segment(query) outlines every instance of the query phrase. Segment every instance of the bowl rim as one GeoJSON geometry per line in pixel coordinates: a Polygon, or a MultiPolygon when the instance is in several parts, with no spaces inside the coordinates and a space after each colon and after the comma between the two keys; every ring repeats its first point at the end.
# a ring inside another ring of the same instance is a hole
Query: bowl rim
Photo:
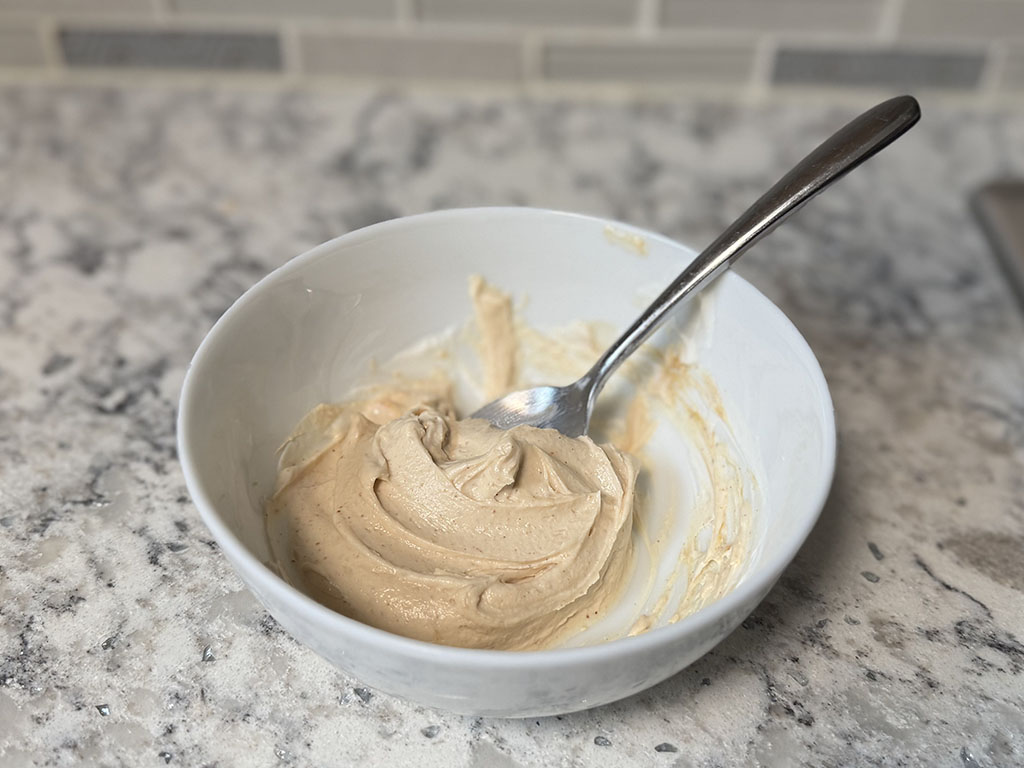
{"type": "Polygon", "coordinates": [[[544,669],[573,664],[599,663],[673,644],[690,635],[702,632],[736,612],[749,613],[760,602],[798,553],[819,518],[831,488],[836,466],[836,426],[834,406],[823,371],[809,344],[785,313],[746,280],[731,271],[720,278],[742,285],[760,300],[790,334],[791,348],[801,354],[817,391],[823,432],[825,469],[816,479],[810,502],[796,516],[797,522],[775,556],[760,561],[735,588],[721,598],[674,623],[635,635],[587,646],[518,651],[456,647],[410,638],[359,622],[322,605],[281,578],[250,551],[223,521],[200,479],[202,475],[189,444],[197,370],[202,370],[215,340],[246,305],[257,300],[267,286],[336,250],[339,246],[357,243],[425,222],[455,222],[469,218],[487,217],[517,218],[554,217],[574,219],[630,231],[674,249],[695,253],[691,248],[661,234],[609,218],[544,208],[508,206],[445,209],[395,218],[345,233],[310,249],[268,273],[236,299],[208,331],[191,359],[182,384],[176,429],[177,450],[187,489],[202,519],[248,588],[252,584],[256,593],[272,593],[304,615],[306,622],[323,626],[339,638],[350,636],[386,652],[428,663],[459,666],[467,669],[524,668],[544,669]]]}

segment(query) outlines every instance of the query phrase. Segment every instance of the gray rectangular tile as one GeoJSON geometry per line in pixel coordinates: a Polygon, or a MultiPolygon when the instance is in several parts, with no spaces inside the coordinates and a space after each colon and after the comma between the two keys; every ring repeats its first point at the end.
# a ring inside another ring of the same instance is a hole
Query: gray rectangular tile
{"type": "Polygon", "coordinates": [[[274,33],[254,32],[222,32],[191,30],[141,29],[62,28],[59,33],[59,41],[65,62],[72,67],[127,67],[181,69],[210,69],[252,71],[275,71],[281,69],[281,56],[278,36],[274,33]]]}
{"type": "Polygon", "coordinates": [[[469,39],[434,37],[412,37],[406,35],[304,32],[300,35],[299,44],[304,71],[314,74],[333,74],[393,78],[455,79],[476,80],[516,80],[522,77],[522,47],[517,41],[502,39],[469,39]]]}
{"type": "Polygon", "coordinates": [[[29,21],[3,20],[0,24],[0,67],[27,67],[44,66],[46,62],[39,31],[35,24],[29,21]]]}
{"type": "Polygon", "coordinates": [[[595,43],[551,42],[543,49],[543,72],[545,77],[555,80],[648,82],[655,81],[662,83],[742,83],[749,79],[752,73],[754,56],[754,43],[726,43],[722,42],[695,44],[633,43],[595,43]]]}
{"type": "Polygon", "coordinates": [[[434,22],[488,24],[507,24],[535,26],[605,27],[629,25],[635,21],[637,14],[637,0],[418,0],[418,15],[423,21],[434,22]]]}
{"type": "Polygon", "coordinates": [[[0,13],[6,11],[37,14],[64,13],[72,13],[76,15],[87,15],[100,13],[109,14],[153,15],[153,0],[0,0],[0,13]]]}
{"type": "Polygon", "coordinates": [[[859,0],[853,3],[846,0],[664,0],[663,23],[668,27],[695,28],[739,29],[778,32],[804,32],[811,31],[870,34],[879,30],[884,0],[859,0]]]}
{"type": "Polygon", "coordinates": [[[373,19],[397,19],[396,0],[289,0],[285,3],[281,0],[171,0],[171,12],[208,15],[275,16],[290,17],[323,17],[373,19]]]}
{"type": "Polygon", "coordinates": [[[900,23],[899,32],[902,37],[912,39],[985,40],[1015,38],[1024,38],[1024,3],[1019,0],[973,0],[961,1],[939,0],[908,0],[900,23]]]}
{"type": "Polygon", "coordinates": [[[985,56],[982,52],[942,51],[933,52],[886,49],[878,50],[839,50],[785,48],[778,50],[774,65],[773,79],[776,84],[892,88],[926,88],[971,89],[978,85],[985,63],[985,56]]]}

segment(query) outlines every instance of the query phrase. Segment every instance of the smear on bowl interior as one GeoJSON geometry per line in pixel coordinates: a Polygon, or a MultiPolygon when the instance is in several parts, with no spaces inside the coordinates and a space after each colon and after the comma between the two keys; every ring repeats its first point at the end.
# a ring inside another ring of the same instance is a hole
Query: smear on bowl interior
{"type": "Polygon", "coordinates": [[[601,328],[587,323],[545,334],[521,323],[508,296],[475,276],[469,283],[474,317],[465,327],[422,342],[373,371],[340,403],[318,405],[302,420],[281,448],[277,489],[266,505],[268,534],[277,569],[288,581],[326,606],[369,625],[417,639],[462,647],[525,650],[605,641],[674,621],[727,593],[741,578],[750,548],[752,505],[758,486],[740,458],[713,381],[685,356],[685,343],[661,350],[651,345],[625,366],[591,428],[598,441],[525,426],[504,431],[478,419],[459,419],[457,414],[514,389],[578,376],[601,351],[601,328]],[[688,467],[674,466],[650,448],[664,424],[669,424],[669,439],[687,444],[688,467]]]}

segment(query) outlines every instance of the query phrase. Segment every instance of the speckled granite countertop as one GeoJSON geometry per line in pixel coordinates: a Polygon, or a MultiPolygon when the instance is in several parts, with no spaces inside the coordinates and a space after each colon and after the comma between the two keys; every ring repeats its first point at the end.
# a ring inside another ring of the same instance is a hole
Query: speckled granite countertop
{"type": "Polygon", "coordinates": [[[842,442],[834,492],[808,544],[764,603],[725,643],[678,676],[639,696],[590,712],[536,721],[493,721],[428,711],[362,687],[290,639],[242,588],[188,500],[175,454],[175,404],[186,363],[209,326],[242,291],[269,270],[321,240],[383,218],[439,207],[527,203],[610,215],[701,245],[802,154],[854,112],[847,108],[617,105],[524,101],[514,98],[355,91],[340,93],[0,89],[0,762],[4,765],[121,765],[668,766],[751,764],[1005,766],[1024,761],[1024,320],[965,210],[965,192],[992,174],[1024,170],[1024,113],[974,114],[924,105],[925,119],[908,137],[817,201],[745,259],[738,269],[781,305],[811,342],[832,385],[842,442]]]}

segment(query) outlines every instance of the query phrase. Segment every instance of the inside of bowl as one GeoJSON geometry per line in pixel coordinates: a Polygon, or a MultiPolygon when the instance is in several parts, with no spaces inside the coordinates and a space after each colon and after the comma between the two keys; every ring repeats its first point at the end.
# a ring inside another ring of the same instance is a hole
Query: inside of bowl
{"type": "MultiPolygon", "coordinates": [[[[263,562],[270,558],[263,523],[263,503],[275,484],[277,448],[302,416],[317,403],[337,401],[365,374],[371,360],[383,361],[420,339],[464,323],[470,311],[465,280],[475,272],[519,298],[525,322],[537,328],[554,328],[580,319],[623,329],[694,254],[673,242],[621,229],[592,218],[504,208],[495,211],[455,212],[388,223],[331,242],[288,264],[244,296],[224,317],[195,360],[191,376],[187,432],[198,482],[216,513],[250,553],[263,562]]],[[[727,274],[700,307],[705,332],[692,352],[717,384],[734,438],[759,486],[748,568],[787,549],[787,535],[817,512],[816,479],[830,462],[827,425],[832,416],[818,365],[800,336],[777,309],[746,282],[727,274]]],[[[686,306],[658,338],[663,345],[693,328],[698,306],[686,306]]]]}

